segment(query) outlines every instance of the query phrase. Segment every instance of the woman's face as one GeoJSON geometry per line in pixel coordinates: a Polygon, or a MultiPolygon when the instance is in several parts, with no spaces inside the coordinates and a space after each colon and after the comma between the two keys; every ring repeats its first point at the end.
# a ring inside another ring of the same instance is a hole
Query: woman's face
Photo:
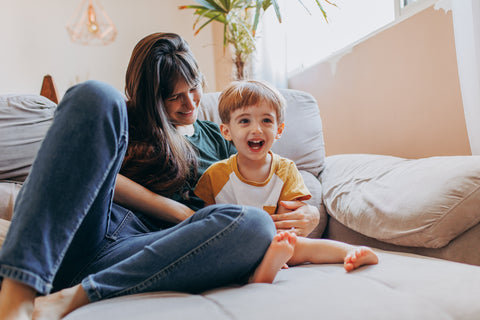
{"type": "Polygon", "coordinates": [[[192,125],[197,120],[198,110],[198,106],[203,92],[200,82],[194,86],[188,85],[184,80],[178,82],[171,96],[167,97],[164,102],[165,108],[169,119],[175,127],[188,126],[192,125]]]}

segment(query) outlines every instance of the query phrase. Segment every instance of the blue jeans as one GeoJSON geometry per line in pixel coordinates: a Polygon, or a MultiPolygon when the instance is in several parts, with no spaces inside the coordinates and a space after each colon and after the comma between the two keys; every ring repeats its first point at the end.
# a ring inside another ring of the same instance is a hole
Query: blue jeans
{"type": "Polygon", "coordinates": [[[54,120],[41,146],[28,177],[17,198],[12,223],[0,253],[0,275],[27,284],[43,294],[81,283],[91,301],[135,293],[165,290],[196,292],[240,281],[250,274],[260,262],[275,233],[275,227],[270,217],[263,211],[255,208],[230,205],[215,205],[200,210],[188,219],[173,227],[161,230],[146,225],[132,212],[112,202],[116,176],[120,168],[127,145],[128,133],[127,113],[123,97],[116,89],[98,81],[88,81],[69,90],[58,106],[54,120]]]}

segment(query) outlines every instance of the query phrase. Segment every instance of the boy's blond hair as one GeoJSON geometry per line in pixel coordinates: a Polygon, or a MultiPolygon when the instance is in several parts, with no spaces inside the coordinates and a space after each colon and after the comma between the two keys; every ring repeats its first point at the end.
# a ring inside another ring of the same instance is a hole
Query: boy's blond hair
{"type": "Polygon", "coordinates": [[[230,121],[230,114],[236,110],[255,105],[259,103],[263,102],[271,106],[275,110],[277,117],[277,123],[284,123],[284,115],[286,104],[285,99],[278,90],[266,82],[254,80],[234,81],[229,87],[222,92],[219,98],[219,115],[223,124],[228,124],[230,121]]]}

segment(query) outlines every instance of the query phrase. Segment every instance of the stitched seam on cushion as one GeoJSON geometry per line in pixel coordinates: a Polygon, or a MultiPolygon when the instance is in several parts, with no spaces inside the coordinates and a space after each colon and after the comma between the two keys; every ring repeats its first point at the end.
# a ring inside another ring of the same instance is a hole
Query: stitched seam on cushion
{"type": "Polygon", "coordinates": [[[361,277],[383,286],[397,293],[400,292],[409,296],[416,299],[413,300],[420,300],[428,303],[431,308],[432,306],[434,310],[437,310],[450,319],[454,319],[453,315],[447,309],[443,309],[442,306],[438,305],[434,300],[422,295],[418,295],[417,293],[406,290],[401,287],[388,283],[387,281],[366,275],[361,276],[361,277]]]}
{"type": "Polygon", "coordinates": [[[470,199],[471,196],[479,190],[480,190],[480,185],[478,185],[475,189],[466,196],[462,197],[462,199],[457,203],[453,206],[444,214],[434,223],[431,225],[436,225],[440,223],[443,219],[447,219],[445,217],[449,215],[451,211],[452,211],[455,209],[464,202],[469,199],[470,199]]]}
{"type": "Polygon", "coordinates": [[[242,207],[241,214],[222,230],[185,254],[165,267],[161,270],[155,274],[138,284],[133,287],[129,288],[123,290],[109,295],[102,298],[103,299],[111,298],[122,295],[144,292],[145,288],[149,287],[161,278],[167,276],[172,269],[184,262],[189,260],[192,256],[198,253],[208,246],[213,242],[218,240],[222,238],[233,226],[238,224],[238,221],[244,217],[244,207],[242,207]]]}
{"type": "Polygon", "coordinates": [[[228,319],[232,319],[233,320],[237,319],[237,317],[220,303],[214,299],[211,298],[206,296],[204,296],[202,297],[211,302],[219,308],[226,317],[228,317],[228,319]]]}

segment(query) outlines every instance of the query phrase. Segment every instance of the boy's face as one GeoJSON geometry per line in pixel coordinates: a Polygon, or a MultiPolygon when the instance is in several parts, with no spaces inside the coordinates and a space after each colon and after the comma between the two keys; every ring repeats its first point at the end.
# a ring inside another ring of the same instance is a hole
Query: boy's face
{"type": "Polygon", "coordinates": [[[220,125],[221,131],[225,139],[232,140],[240,156],[253,160],[262,160],[267,157],[268,152],[276,139],[280,138],[284,127],[284,123],[277,123],[277,115],[273,107],[263,102],[258,104],[235,110],[230,116],[230,123],[220,125]]]}

